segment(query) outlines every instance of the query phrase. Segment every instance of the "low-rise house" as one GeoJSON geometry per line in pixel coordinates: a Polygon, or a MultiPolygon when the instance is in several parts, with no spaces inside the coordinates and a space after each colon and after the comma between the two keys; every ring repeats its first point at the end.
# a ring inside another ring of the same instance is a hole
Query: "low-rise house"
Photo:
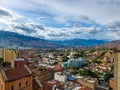
{"type": "Polygon", "coordinates": [[[67,80],[67,75],[66,75],[62,72],[57,72],[55,73],[54,74],[54,79],[60,82],[66,82],[67,80]]]}
{"type": "Polygon", "coordinates": [[[114,89],[114,78],[111,78],[109,81],[109,85],[111,89],[114,89]]]}
{"type": "Polygon", "coordinates": [[[32,90],[32,84],[33,86],[32,79],[32,73],[29,68],[25,65],[26,66],[20,67],[18,67],[5,70],[1,70],[0,75],[0,90],[32,90]]]}
{"type": "MultiPolygon", "coordinates": [[[[92,90],[96,90],[96,89],[98,85],[98,80],[95,78],[77,78],[77,81],[84,86],[86,86],[92,89],[92,90]]],[[[84,90],[84,89],[83,88],[83,90],[84,90]]]]}
{"type": "Polygon", "coordinates": [[[18,59],[13,59],[11,62],[11,67],[14,67],[12,68],[16,67],[20,67],[25,65],[25,60],[22,58],[16,58],[18,59]]]}
{"type": "Polygon", "coordinates": [[[39,69],[44,66],[39,67],[40,68],[33,66],[29,66],[31,71],[32,71],[33,75],[33,76],[37,76],[41,81],[45,81],[48,80],[53,79],[54,76],[53,69],[45,67],[43,68],[45,69],[41,70],[39,69]]]}

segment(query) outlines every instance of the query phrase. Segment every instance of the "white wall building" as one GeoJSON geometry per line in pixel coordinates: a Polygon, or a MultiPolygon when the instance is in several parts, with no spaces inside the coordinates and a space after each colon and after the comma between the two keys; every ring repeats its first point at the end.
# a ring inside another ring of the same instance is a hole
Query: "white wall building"
{"type": "Polygon", "coordinates": [[[60,82],[66,82],[67,80],[67,75],[63,74],[65,73],[60,72],[56,72],[54,75],[54,79],[60,82]]]}

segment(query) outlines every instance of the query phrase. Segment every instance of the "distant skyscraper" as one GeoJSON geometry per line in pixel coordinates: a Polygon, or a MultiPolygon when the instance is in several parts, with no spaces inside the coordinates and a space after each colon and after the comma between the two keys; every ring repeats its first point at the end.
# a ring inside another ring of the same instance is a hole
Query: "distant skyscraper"
{"type": "Polygon", "coordinates": [[[114,85],[114,90],[120,90],[120,52],[116,52],[115,54],[114,65],[114,79],[115,85],[114,83],[115,87],[114,85]]]}

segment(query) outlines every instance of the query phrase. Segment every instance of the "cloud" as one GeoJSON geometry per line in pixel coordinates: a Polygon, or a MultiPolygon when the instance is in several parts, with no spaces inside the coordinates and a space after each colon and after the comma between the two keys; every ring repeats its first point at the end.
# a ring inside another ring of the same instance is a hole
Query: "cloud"
{"type": "Polygon", "coordinates": [[[120,21],[114,21],[114,22],[107,24],[108,28],[116,30],[116,29],[120,30],[120,21]]]}
{"type": "Polygon", "coordinates": [[[12,11],[5,8],[0,7],[0,27],[2,27],[11,26],[9,25],[17,22],[14,22],[18,19],[19,19],[23,16],[13,12],[12,11]]]}
{"type": "MultiPolygon", "coordinates": [[[[24,13],[30,13],[26,15],[28,16],[29,15],[36,14],[37,16],[42,15],[52,15],[54,20],[54,18],[59,21],[65,22],[66,17],[70,17],[66,20],[68,21],[71,20],[75,20],[75,17],[76,18],[80,18],[81,21],[87,20],[91,20],[98,23],[105,24],[106,24],[112,21],[120,19],[120,13],[119,11],[120,5],[115,6],[120,2],[119,0],[91,0],[74,0],[76,1],[71,0],[67,1],[68,0],[48,0],[50,1],[46,0],[25,0],[27,1],[20,0],[19,2],[15,0],[11,3],[8,5],[4,4],[7,2],[5,1],[10,2],[9,0],[5,0],[1,2],[1,5],[6,7],[14,9],[18,12],[24,15],[24,13]],[[26,5],[27,2],[27,7],[26,5]],[[24,7],[26,8],[23,8],[24,7]],[[82,20],[81,19],[82,17],[82,20]]],[[[76,19],[77,20],[79,19],[76,19]]]]}
{"type": "Polygon", "coordinates": [[[120,5],[120,0],[111,0],[111,4],[120,5]]]}
{"type": "Polygon", "coordinates": [[[79,24],[74,25],[71,27],[57,28],[53,27],[49,27],[40,23],[39,23],[35,21],[29,20],[24,23],[20,23],[16,24],[17,23],[11,24],[11,26],[9,27],[4,29],[4,30],[8,30],[13,32],[17,32],[17,33],[29,36],[38,37],[36,38],[41,38],[49,40],[62,40],[77,39],[91,39],[106,40],[111,40],[120,39],[120,31],[119,33],[112,30],[108,27],[104,28],[100,26],[94,26],[94,25],[89,27],[85,27],[79,24]]]}
{"type": "Polygon", "coordinates": [[[66,26],[66,28],[62,28],[48,27],[42,24],[38,23],[34,21],[28,21],[28,22],[19,24],[11,25],[12,28],[11,28],[13,32],[16,32],[21,33],[25,35],[36,37],[45,39],[54,40],[66,40],[79,38],[82,39],[103,39],[103,37],[97,37],[97,34],[98,36],[101,32],[103,35],[104,30],[100,27],[94,26],[88,27],[84,27],[80,25],[76,25],[72,27],[67,28],[66,26]],[[16,31],[13,31],[14,30],[16,31]]]}
{"type": "Polygon", "coordinates": [[[0,16],[11,16],[11,14],[6,10],[4,10],[0,8],[0,16]]]}
{"type": "Polygon", "coordinates": [[[77,38],[86,39],[102,39],[111,40],[120,39],[120,12],[119,8],[120,8],[119,2],[120,2],[119,0],[76,0],[49,0],[22,0],[18,1],[14,0],[10,1],[11,0],[1,0],[0,6],[5,8],[0,8],[0,18],[0,29],[11,31],[30,36],[47,39],[56,39],[60,40],[67,39],[73,39],[77,38]],[[8,2],[9,4],[5,3],[8,2]]]}

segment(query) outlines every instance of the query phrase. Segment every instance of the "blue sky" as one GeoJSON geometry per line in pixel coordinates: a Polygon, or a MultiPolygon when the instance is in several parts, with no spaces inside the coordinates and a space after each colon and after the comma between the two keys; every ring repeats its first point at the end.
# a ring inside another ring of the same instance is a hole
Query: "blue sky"
{"type": "Polygon", "coordinates": [[[109,40],[115,40],[120,39],[120,0],[1,0],[0,3],[0,30],[7,31],[15,32],[20,34],[51,40],[60,40],[79,39],[88,39],[109,40]]]}

